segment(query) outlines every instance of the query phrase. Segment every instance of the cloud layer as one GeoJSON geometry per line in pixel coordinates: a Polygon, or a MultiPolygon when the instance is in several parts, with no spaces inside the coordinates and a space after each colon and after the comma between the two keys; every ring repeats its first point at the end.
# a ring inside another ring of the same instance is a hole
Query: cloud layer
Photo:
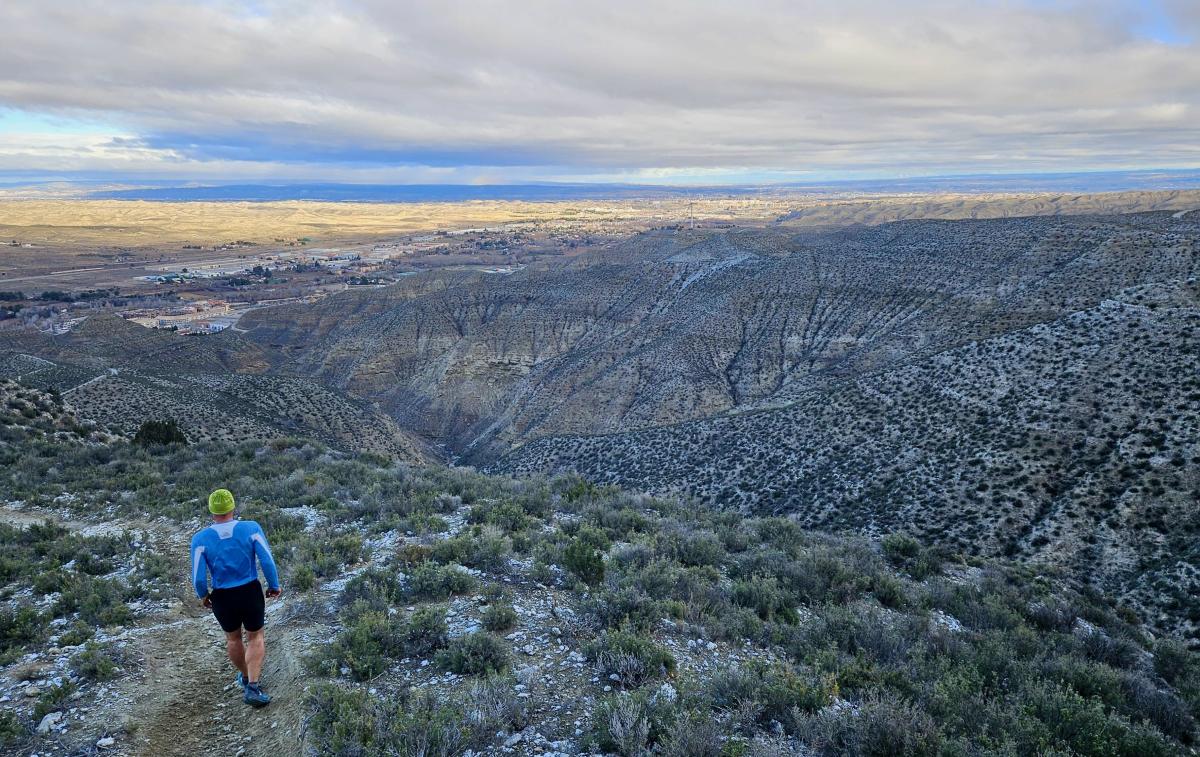
{"type": "Polygon", "coordinates": [[[424,1],[368,0],[265,2],[105,0],[8,0],[0,5],[0,107],[110,126],[108,135],[0,130],[0,171],[71,171],[134,175],[367,177],[371,180],[439,180],[604,177],[625,178],[879,175],[1200,165],[1200,7],[1192,0],[1055,2],[1051,0],[829,0],[780,0],[424,1]]]}

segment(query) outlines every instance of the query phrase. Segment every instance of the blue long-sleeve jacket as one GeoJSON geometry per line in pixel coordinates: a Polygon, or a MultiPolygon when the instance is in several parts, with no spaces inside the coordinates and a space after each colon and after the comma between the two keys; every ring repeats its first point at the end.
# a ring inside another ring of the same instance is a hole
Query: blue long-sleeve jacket
{"type": "Polygon", "coordinates": [[[191,541],[192,577],[197,597],[202,598],[208,595],[208,573],[212,573],[212,588],[217,589],[233,588],[259,579],[257,565],[260,563],[270,589],[276,590],[280,588],[278,573],[268,543],[260,526],[254,521],[231,520],[223,523],[215,523],[197,533],[191,541]]]}

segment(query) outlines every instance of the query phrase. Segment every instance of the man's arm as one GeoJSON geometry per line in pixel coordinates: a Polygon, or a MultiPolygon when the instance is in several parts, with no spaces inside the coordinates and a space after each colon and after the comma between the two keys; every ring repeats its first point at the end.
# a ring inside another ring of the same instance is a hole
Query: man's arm
{"type": "Polygon", "coordinates": [[[268,583],[268,589],[272,592],[279,592],[281,587],[276,566],[264,533],[259,525],[255,524],[254,531],[251,535],[251,542],[268,583]]]}
{"type": "Polygon", "coordinates": [[[205,547],[193,540],[191,547],[193,585],[197,598],[204,600],[208,595],[207,564],[204,555],[205,547]]]}

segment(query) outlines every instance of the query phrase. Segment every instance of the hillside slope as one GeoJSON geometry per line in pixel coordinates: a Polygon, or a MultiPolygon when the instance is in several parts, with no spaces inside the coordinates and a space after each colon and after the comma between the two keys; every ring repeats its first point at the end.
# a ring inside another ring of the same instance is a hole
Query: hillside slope
{"type": "Polygon", "coordinates": [[[591,486],[577,478],[510,480],[457,469],[392,465],[375,456],[342,455],[310,442],[222,443],[145,450],[81,426],[54,396],[8,382],[0,387],[0,670],[0,748],[7,754],[232,755],[550,754],[703,755],[1033,754],[1194,755],[1200,706],[1200,659],[1177,640],[1153,637],[1130,611],[1050,570],[1037,574],[1006,562],[970,559],[893,534],[878,542],[813,534],[782,518],[749,518],[673,498],[659,499],[591,486]],[[202,497],[218,484],[234,487],[243,513],[264,525],[283,576],[284,598],[269,604],[265,686],[277,699],[263,712],[239,703],[214,620],[191,597],[187,540],[202,523],[202,497]]]}
{"type": "Polygon", "coordinates": [[[170,331],[145,328],[110,314],[90,317],[69,333],[51,336],[31,329],[0,332],[0,376],[64,395],[81,418],[95,422],[116,433],[131,435],[145,419],[175,418],[191,440],[265,440],[290,434],[309,437],[343,450],[372,451],[415,462],[433,461],[444,455],[402,427],[377,407],[314,381],[296,377],[265,375],[272,354],[231,331],[204,337],[182,336],[170,331]]]}
{"type": "Polygon", "coordinates": [[[784,407],[623,434],[535,439],[491,467],[504,472],[575,471],[593,480],[660,492],[685,492],[708,501],[760,513],[790,513],[810,528],[877,534],[899,529],[972,553],[1013,555],[1067,566],[1126,597],[1169,626],[1180,622],[1194,634],[1200,617],[1195,597],[1200,589],[1200,510],[1200,361],[1200,291],[1192,284],[1131,289],[1100,306],[814,391],[784,407]]]}
{"type": "Polygon", "coordinates": [[[651,232],[561,265],[511,275],[447,274],[412,277],[392,288],[334,296],[314,306],[272,308],[247,315],[245,339],[275,357],[273,365],[379,403],[401,423],[474,462],[486,462],[524,442],[543,436],[620,432],[709,417],[720,412],[788,402],[815,388],[1092,308],[1130,286],[1175,285],[1197,274],[1198,221],[1160,214],[951,222],[916,221],[825,231],[774,228],[651,232]]]}

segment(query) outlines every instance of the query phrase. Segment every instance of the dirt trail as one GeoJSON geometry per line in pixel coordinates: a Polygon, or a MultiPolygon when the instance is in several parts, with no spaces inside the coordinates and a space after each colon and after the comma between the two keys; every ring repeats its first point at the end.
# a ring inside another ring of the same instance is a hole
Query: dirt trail
{"type": "Polygon", "coordinates": [[[241,690],[231,684],[235,674],[224,653],[224,635],[210,614],[198,607],[185,610],[186,622],[147,637],[144,651],[145,671],[129,694],[131,701],[131,719],[138,727],[127,745],[126,754],[153,757],[164,755],[271,755],[275,757],[300,754],[299,735],[304,684],[300,663],[294,651],[297,647],[296,630],[286,622],[286,599],[269,604],[267,632],[267,656],[263,676],[264,687],[275,700],[261,711],[247,706],[241,701],[241,690]]]}
{"type": "MultiPolygon", "coordinates": [[[[136,730],[105,754],[127,757],[166,757],[171,755],[236,757],[290,757],[300,754],[305,682],[300,657],[308,645],[304,635],[310,626],[297,599],[286,597],[267,601],[267,652],[262,679],[264,687],[273,697],[272,703],[261,710],[244,705],[240,689],[233,685],[235,673],[225,654],[224,635],[211,613],[192,598],[190,585],[179,585],[183,604],[144,625],[134,625],[113,639],[130,643],[137,671],[116,684],[123,706],[118,709],[109,704],[95,709],[107,732],[124,720],[136,730]]],[[[67,514],[43,509],[0,507],[0,521],[23,527],[47,520],[82,534],[115,527],[143,532],[159,551],[186,555],[186,535],[173,527],[136,520],[115,520],[93,523],[63,517],[67,514]]]]}

